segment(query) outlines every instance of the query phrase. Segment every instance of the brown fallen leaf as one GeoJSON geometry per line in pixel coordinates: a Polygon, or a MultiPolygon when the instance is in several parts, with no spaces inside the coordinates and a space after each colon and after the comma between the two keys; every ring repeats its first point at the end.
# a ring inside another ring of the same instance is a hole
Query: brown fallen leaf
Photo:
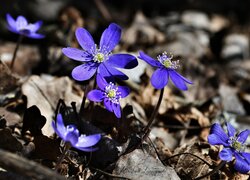
{"type": "Polygon", "coordinates": [[[21,122],[21,118],[17,113],[11,112],[9,111],[4,108],[1,108],[0,106],[0,115],[3,116],[6,121],[6,126],[14,126],[20,123],[21,122]]]}
{"type": "Polygon", "coordinates": [[[52,121],[56,108],[59,99],[64,99],[65,103],[70,104],[73,100],[78,105],[80,105],[82,99],[80,95],[75,92],[74,91],[73,82],[67,77],[63,77],[57,78],[52,76],[46,75],[48,76],[38,76],[34,75],[29,78],[22,86],[22,90],[23,94],[27,96],[27,107],[31,107],[31,106],[35,105],[40,109],[41,113],[41,115],[45,116],[47,120],[46,123],[42,129],[42,131],[43,135],[50,136],[54,133],[54,131],[51,125],[52,121]]]}
{"type": "Polygon", "coordinates": [[[0,148],[13,152],[20,151],[22,150],[22,145],[12,134],[11,130],[8,128],[4,128],[6,129],[1,129],[0,132],[0,148]]]}

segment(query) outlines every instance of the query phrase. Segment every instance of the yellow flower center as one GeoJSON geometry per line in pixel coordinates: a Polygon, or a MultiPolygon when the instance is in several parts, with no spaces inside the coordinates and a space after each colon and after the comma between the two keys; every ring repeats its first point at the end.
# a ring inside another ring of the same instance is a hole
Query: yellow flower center
{"type": "Polygon", "coordinates": [[[96,61],[100,62],[99,63],[104,61],[105,57],[103,53],[97,53],[95,56],[96,61]]]}
{"type": "Polygon", "coordinates": [[[114,98],[116,95],[116,91],[113,89],[109,90],[109,91],[107,95],[109,98],[114,98]]]}
{"type": "Polygon", "coordinates": [[[163,64],[166,68],[170,68],[172,64],[170,60],[165,60],[163,63],[163,64]]]}
{"type": "Polygon", "coordinates": [[[237,141],[233,141],[232,146],[233,148],[237,150],[241,150],[242,146],[242,144],[241,143],[237,141]]]}

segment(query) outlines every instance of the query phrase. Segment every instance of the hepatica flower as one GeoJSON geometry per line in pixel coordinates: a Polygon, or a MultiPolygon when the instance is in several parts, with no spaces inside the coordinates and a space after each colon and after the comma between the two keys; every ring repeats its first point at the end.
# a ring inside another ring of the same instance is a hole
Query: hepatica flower
{"type": "Polygon", "coordinates": [[[38,34],[37,32],[40,28],[42,24],[42,21],[37,21],[37,22],[33,24],[29,23],[28,22],[25,17],[21,16],[18,16],[16,20],[12,19],[14,18],[9,14],[7,14],[6,17],[8,24],[8,29],[13,32],[18,34],[23,35],[30,38],[39,39],[44,38],[45,36],[41,34],[38,34]]]}
{"type": "Polygon", "coordinates": [[[247,139],[249,134],[250,134],[250,130],[245,130],[239,133],[236,133],[236,131],[233,126],[229,123],[227,123],[227,135],[223,130],[219,123],[216,123],[211,127],[210,134],[208,137],[208,142],[212,145],[222,145],[224,146],[223,150],[219,153],[219,156],[221,160],[229,162],[235,159],[235,161],[234,168],[239,172],[244,174],[250,171],[250,153],[246,152],[244,152],[245,150],[245,144],[244,144],[247,139]]]}
{"type": "Polygon", "coordinates": [[[127,76],[115,68],[121,68],[130,69],[135,67],[138,63],[135,57],[131,55],[127,54],[112,54],[111,52],[118,43],[121,37],[121,28],[117,24],[113,23],[103,32],[100,41],[99,46],[96,45],[91,35],[86,29],[82,28],[78,28],[75,34],[78,42],[83,49],[83,50],[78,49],[69,47],[62,49],[62,52],[68,57],[74,60],[83,62],[83,64],[78,66],[74,68],[72,72],[72,76],[75,80],[82,81],[90,79],[96,72],[100,73],[104,77],[112,77],[114,76],[124,80],[129,78],[127,76]]]}
{"type": "Polygon", "coordinates": [[[101,139],[101,135],[100,134],[96,134],[87,136],[83,135],[80,135],[78,130],[75,125],[68,125],[65,127],[62,116],[61,114],[58,114],[56,124],[53,120],[52,125],[52,126],[57,135],[61,138],[66,142],[70,143],[72,147],[73,147],[80,150],[88,152],[97,150],[97,148],[93,148],[92,146],[96,145],[99,141],[101,139]]]}
{"type": "Polygon", "coordinates": [[[89,92],[87,96],[88,99],[95,102],[103,102],[106,109],[115,114],[117,118],[120,118],[121,116],[121,109],[119,100],[122,98],[126,97],[129,93],[130,92],[128,87],[122,86],[116,86],[113,82],[109,82],[109,83],[102,77],[98,74],[97,77],[97,84],[100,89],[96,89],[89,92]]]}
{"type": "Polygon", "coordinates": [[[152,58],[143,52],[141,50],[139,53],[139,58],[143,60],[152,66],[156,68],[157,68],[153,74],[151,78],[151,83],[156,89],[160,89],[164,88],[168,83],[169,80],[169,76],[175,86],[181,90],[186,90],[188,89],[186,85],[186,83],[190,84],[194,84],[191,81],[182,76],[174,70],[178,69],[179,65],[179,61],[174,61],[172,60],[173,56],[170,54],[168,54],[165,52],[161,55],[158,56],[157,59],[152,58]]]}

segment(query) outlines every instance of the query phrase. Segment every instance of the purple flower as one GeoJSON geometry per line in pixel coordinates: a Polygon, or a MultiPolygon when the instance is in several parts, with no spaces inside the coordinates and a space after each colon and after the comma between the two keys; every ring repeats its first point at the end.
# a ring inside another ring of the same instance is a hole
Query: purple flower
{"type": "Polygon", "coordinates": [[[58,114],[56,124],[53,120],[52,125],[52,126],[57,135],[65,141],[70,143],[72,147],[76,148],[83,151],[89,152],[97,150],[97,148],[93,148],[92,146],[96,145],[99,141],[101,139],[101,135],[100,134],[96,134],[87,136],[83,135],[80,135],[78,130],[75,125],[69,125],[65,127],[62,116],[61,114],[58,114]]]}
{"type": "Polygon", "coordinates": [[[16,20],[16,22],[10,14],[7,14],[6,17],[8,24],[8,29],[13,32],[18,34],[26,36],[30,38],[39,39],[44,38],[45,36],[41,34],[38,34],[37,31],[41,26],[42,25],[42,21],[37,21],[36,23],[32,24],[27,22],[26,18],[22,16],[18,16],[16,20]]]}
{"type": "Polygon", "coordinates": [[[122,86],[115,86],[113,82],[109,82],[109,83],[102,77],[98,74],[97,75],[97,81],[98,87],[101,89],[96,89],[89,92],[87,96],[89,100],[96,102],[102,102],[103,100],[105,108],[111,112],[115,112],[114,113],[118,119],[119,118],[121,117],[121,109],[119,101],[122,98],[126,97],[129,93],[130,92],[128,87],[122,86]]]}
{"type": "Polygon", "coordinates": [[[165,87],[168,84],[169,76],[175,86],[181,90],[186,90],[188,89],[185,83],[193,84],[193,83],[175,71],[179,66],[179,61],[172,61],[173,56],[168,54],[165,52],[157,57],[157,60],[152,58],[143,52],[141,50],[139,53],[139,58],[145,61],[152,66],[157,68],[155,72],[153,74],[151,78],[151,84],[157,89],[161,89],[165,87]]]}
{"type": "Polygon", "coordinates": [[[112,77],[114,76],[124,80],[129,78],[124,74],[115,68],[121,68],[130,69],[136,67],[138,63],[135,57],[131,55],[127,54],[112,54],[111,52],[118,43],[121,37],[121,28],[117,24],[113,23],[103,32],[100,41],[99,48],[95,43],[91,35],[86,29],[82,28],[78,28],[75,34],[78,42],[83,49],[84,50],[80,50],[75,48],[68,47],[62,49],[62,52],[68,57],[74,60],[83,62],[83,64],[78,66],[74,68],[72,72],[72,76],[75,80],[82,81],[90,79],[96,72],[101,74],[104,77],[112,77]]]}
{"type": "Polygon", "coordinates": [[[235,157],[235,161],[234,168],[239,172],[244,174],[249,172],[250,168],[250,153],[246,152],[244,152],[245,148],[245,144],[244,144],[247,139],[248,135],[250,134],[250,130],[245,130],[239,133],[236,133],[236,131],[233,126],[229,123],[227,123],[227,134],[225,133],[219,123],[216,123],[211,127],[210,134],[208,137],[208,142],[212,145],[223,145],[224,147],[222,151],[219,154],[220,159],[224,161],[228,161],[228,162],[233,160],[233,156],[235,157]]]}

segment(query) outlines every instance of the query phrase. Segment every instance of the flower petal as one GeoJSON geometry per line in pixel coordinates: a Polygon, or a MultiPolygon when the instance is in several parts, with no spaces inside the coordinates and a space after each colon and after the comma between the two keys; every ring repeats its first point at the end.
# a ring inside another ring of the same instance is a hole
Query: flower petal
{"type": "Polygon", "coordinates": [[[121,118],[121,108],[119,104],[112,103],[112,105],[113,111],[117,118],[121,118]]]}
{"type": "Polygon", "coordinates": [[[115,46],[119,43],[121,36],[121,27],[114,23],[111,23],[107,29],[106,28],[102,34],[100,41],[100,47],[101,51],[104,51],[109,52],[113,50],[115,46]]]}
{"type": "Polygon", "coordinates": [[[42,34],[32,33],[28,33],[30,34],[25,33],[24,35],[30,38],[39,39],[41,39],[45,37],[46,36],[42,34]]]}
{"type": "Polygon", "coordinates": [[[142,51],[139,52],[139,57],[137,57],[143,60],[149,64],[154,67],[159,67],[157,68],[162,67],[164,66],[160,63],[160,62],[155,59],[152,58],[146,54],[142,51]]]}
{"type": "Polygon", "coordinates": [[[234,167],[234,169],[243,174],[245,174],[249,172],[250,168],[250,167],[246,160],[243,159],[238,153],[234,153],[236,159],[234,167]]]}
{"type": "Polygon", "coordinates": [[[184,91],[188,89],[185,83],[186,81],[186,79],[182,76],[176,72],[177,71],[171,69],[170,71],[169,69],[169,74],[172,81],[175,86],[181,90],[185,90],[184,91]]]}
{"type": "Polygon", "coordinates": [[[235,128],[229,123],[227,122],[226,124],[228,132],[228,136],[230,137],[234,137],[234,136],[236,132],[235,128]]]}
{"type": "Polygon", "coordinates": [[[246,152],[241,152],[241,154],[245,159],[248,163],[249,165],[250,163],[250,153],[246,152]]]}
{"type": "Polygon", "coordinates": [[[128,54],[114,54],[110,56],[106,63],[110,64],[112,66],[120,68],[131,69],[137,66],[138,64],[136,57],[133,56],[128,54]]]}
{"type": "Polygon", "coordinates": [[[100,89],[104,91],[106,87],[108,85],[107,81],[104,79],[105,78],[100,75],[102,74],[97,73],[96,80],[97,84],[100,89]]]}
{"type": "Polygon", "coordinates": [[[214,123],[211,128],[210,130],[210,134],[214,134],[218,136],[223,142],[227,143],[228,139],[228,137],[224,131],[219,123],[214,123]]]}
{"type": "Polygon", "coordinates": [[[26,27],[28,24],[28,23],[25,17],[21,16],[18,16],[17,20],[16,21],[16,28],[18,31],[21,30],[26,29],[26,27]]]}
{"type": "Polygon", "coordinates": [[[108,111],[113,112],[112,103],[108,98],[105,98],[104,101],[104,105],[105,107],[108,111]]]}
{"type": "Polygon", "coordinates": [[[38,30],[39,30],[43,23],[42,21],[37,21],[37,22],[33,24],[29,24],[26,26],[26,30],[27,29],[34,33],[38,30]]]}
{"type": "Polygon", "coordinates": [[[16,23],[12,16],[9,14],[7,14],[6,17],[8,24],[10,28],[16,30],[16,23]]]}
{"type": "Polygon", "coordinates": [[[227,147],[228,145],[229,147],[229,144],[221,139],[220,136],[219,136],[215,134],[210,134],[208,137],[208,143],[212,145],[223,145],[227,147]]]}
{"type": "Polygon", "coordinates": [[[122,93],[121,94],[122,99],[123,98],[127,96],[128,96],[129,92],[130,94],[130,89],[128,87],[124,86],[118,86],[117,89],[118,87],[118,92],[122,93]]]}
{"type": "Polygon", "coordinates": [[[99,90],[95,90],[97,89],[90,91],[87,96],[88,99],[95,102],[99,102],[103,101],[104,97],[103,92],[99,90]]]}
{"type": "Polygon", "coordinates": [[[79,133],[78,128],[77,130],[76,126],[72,125],[68,125],[66,131],[67,131],[65,135],[64,141],[70,142],[72,146],[76,146],[75,145],[78,141],[79,133]]]}
{"type": "Polygon", "coordinates": [[[151,84],[157,89],[161,89],[165,87],[168,83],[168,81],[169,75],[168,70],[167,70],[164,68],[160,68],[156,70],[155,71],[152,75],[151,80],[151,84]]]}
{"type": "Polygon", "coordinates": [[[233,153],[230,148],[224,148],[219,154],[220,159],[224,161],[229,161],[227,162],[232,161],[233,155],[233,153]]]}
{"type": "Polygon", "coordinates": [[[78,139],[78,141],[76,145],[74,146],[77,147],[84,148],[96,145],[99,141],[101,139],[101,135],[99,134],[96,134],[87,136],[81,135],[78,139]]]}
{"type": "Polygon", "coordinates": [[[72,72],[72,77],[76,80],[81,81],[88,80],[96,73],[97,67],[95,63],[86,63],[84,64],[83,64],[74,68],[72,72]]]}
{"type": "Polygon", "coordinates": [[[96,147],[83,148],[79,147],[74,147],[82,151],[88,152],[92,152],[98,150],[98,148],[96,147]]]}
{"type": "Polygon", "coordinates": [[[64,124],[62,115],[60,114],[58,114],[56,120],[56,126],[53,120],[52,124],[52,128],[53,127],[55,131],[58,135],[59,136],[63,139],[65,138],[66,130],[66,128],[64,124]]]}
{"type": "Polygon", "coordinates": [[[85,61],[90,61],[92,60],[91,56],[88,52],[81,50],[80,50],[76,48],[66,47],[68,48],[63,48],[62,50],[63,54],[69,58],[71,58],[71,59],[84,62],[85,61]]]}
{"type": "Polygon", "coordinates": [[[102,63],[106,68],[109,74],[109,76],[103,76],[105,74],[101,73],[100,73],[105,79],[109,79],[108,82],[109,81],[113,81],[113,78],[109,78],[111,79],[108,78],[111,76],[113,76],[122,80],[127,80],[128,78],[125,74],[109,65],[105,62],[103,63],[102,63]]]}
{"type": "Polygon", "coordinates": [[[83,49],[87,51],[92,55],[95,50],[95,44],[92,36],[91,35],[86,29],[82,28],[77,28],[75,34],[78,42],[83,49]]]}
{"type": "Polygon", "coordinates": [[[243,142],[244,144],[247,139],[250,133],[250,130],[246,129],[248,130],[245,130],[241,132],[240,133],[238,136],[237,140],[243,144],[243,142]]]}

